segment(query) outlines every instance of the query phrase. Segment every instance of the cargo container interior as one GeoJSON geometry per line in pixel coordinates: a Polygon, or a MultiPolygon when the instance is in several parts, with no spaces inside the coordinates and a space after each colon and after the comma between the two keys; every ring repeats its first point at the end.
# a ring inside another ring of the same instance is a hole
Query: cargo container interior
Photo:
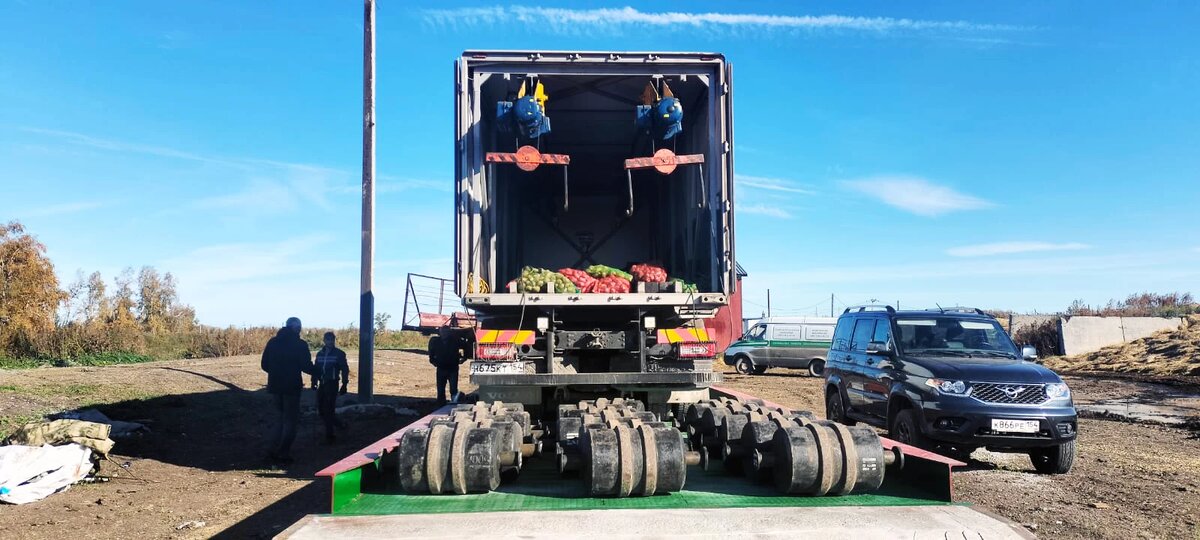
{"type": "Polygon", "coordinates": [[[479,162],[486,152],[514,152],[521,144],[535,146],[543,153],[568,154],[570,158],[566,188],[562,166],[544,165],[529,173],[511,164],[481,165],[473,208],[478,208],[477,230],[459,231],[461,250],[464,234],[472,256],[459,258],[473,275],[483,277],[496,294],[506,292],[505,284],[517,278],[525,265],[556,270],[602,264],[627,270],[633,263],[654,263],[665,267],[670,275],[698,285],[699,291],[725,293],[727,266],[721,231],[726,185],[719,134],[725,125],[714,118],[723,103],[709,90],[713,75],[672,75],[664,71],[664,81],[685,108],[681,133],[669,141],[656,140],[635,126],[635,110],[652,75],[608,74],[545,74],[538,77],[549,97],[545,107],[553,130],[537,139],[521,139],[498,128],[496,102],[513,100],[526,77],[523,73],[478,75],[470,107],[479,120],[472,123],[468,144],[477,144],[479,162]],[[678,154],[705,154],[704,165],[681,165],[669,176],[650,170],[632,170],[632,215],[626,215],[630,207],[629,181],[623,164],[627,158],[651,156],[658,148],[668,148],[678,154]]]}

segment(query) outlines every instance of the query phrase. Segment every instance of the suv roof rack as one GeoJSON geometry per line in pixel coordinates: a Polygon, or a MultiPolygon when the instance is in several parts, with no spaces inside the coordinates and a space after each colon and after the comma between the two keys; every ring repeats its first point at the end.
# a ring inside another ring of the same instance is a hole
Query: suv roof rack
{"type": "Polygon", "coordinates": [[[991,317],[991,315],[978,308],[962,306],[943,307],[939,306],[936,308],[930,308],[925,311],[937,311],[943,313],[951,312],[952,313],[972,313],[991,317]]]}
{"type": "Polygon", "coordinates": [[[845,309],[843,313],[844,314],[852,312],[877,311],[885,311],[889,313],[895,313],[895,309],[889,305],[858,305],[854,306],[850,306],[845,309]]]}

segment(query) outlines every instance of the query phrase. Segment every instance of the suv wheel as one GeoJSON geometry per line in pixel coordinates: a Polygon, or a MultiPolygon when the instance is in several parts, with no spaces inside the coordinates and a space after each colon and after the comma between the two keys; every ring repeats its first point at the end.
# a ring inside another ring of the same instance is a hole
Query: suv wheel
{"type": "Polygon", "coordinates": [[[855,426],[856,422],[847,418],[845,412],[843,403],[839,392],[835,390],[827,391],[826,408],[826,419],[831,421],[840,423],[849,426],[855,426]]]}
{"type": "Polygon", "coordinates": [[[735,361],[735,369],[739,374],[746,375],[750,375],[755,373],[755,366],[749,357],[743,355],[737,357],[735,361]]]}
{"type": "Polygon", "coordinates": [[[925,437],[921,432],[917,422],[915,412],[911,409],[906,409],[900,411],[896,416],[889,430],[889,436],[893,439],[899,442],[920,448],[925,448],[927,445],[925,437]]]}
{"type": "Polygon", "coordinates": [[[1058,445],[1030,450],[1031,461],[1036,471],[1042,474],[1065,474],[1071,470],[1076,452],[1076,441],[1072,440],[1058,445]]]}
{"type": "Polygon", "coordinates": [[[813,359],[808,366],[808,371],[810,375],[814,377],[821,377],[824,371],[825,363],[823,360],[817,359],[813,359]]]}

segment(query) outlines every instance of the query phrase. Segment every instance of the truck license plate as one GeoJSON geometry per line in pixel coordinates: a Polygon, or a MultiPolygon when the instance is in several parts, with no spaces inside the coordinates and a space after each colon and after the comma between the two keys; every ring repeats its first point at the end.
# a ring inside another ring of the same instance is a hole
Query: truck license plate
{"type": "Polygon", "coordinates": [[[991,427],[993,431],[1000,432],[1029,433],[1037,433],[1039,430],[1039,422],[1035,420],[1021,420],[999,419],[991,419],[991,427]]]}
{"type": "Polygon", "coordinates": [[[480,362],[476,361],[471,363],[470,372],[473,374],[521,374],[532,373],[532,364],[526,361],[506,362],[480,362]]]}

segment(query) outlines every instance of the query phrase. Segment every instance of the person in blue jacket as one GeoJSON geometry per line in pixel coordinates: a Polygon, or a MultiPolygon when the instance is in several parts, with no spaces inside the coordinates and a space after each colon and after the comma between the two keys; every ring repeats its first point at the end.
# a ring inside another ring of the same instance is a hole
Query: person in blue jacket
{"type": "Polygon", "coordinates": [[[311,378],[311,387],[317,389],[317,408],[325,426],[327,442],[334,442],[336,438],[334,432],[335,427],[340,428],[345,428],[345,424],[336,418],[335,408],[337,396],[347,393],[350,372],[345,352],[335,346],[336,337],[333,332],[326,332],[323,337],[324,345],[316,354],[315,369],[311,378]],[[341,380],[340,388],[337,384],[341,380]]]}
{"type": "Polygon", "coordinates": [[[299,417],[299,408],[300,396],[303,389],[302,373],[314,374],[314,367],[308,345],[300,337],[302,327],[300,319],[291,316],[273,338],[269,340],[262,354],[261,367],[268,375],[267,392],[273,396],[278,414],[278,423],[274,430],[268,458],[272,461],[289,465],[293,460],[290,451],[295,438],[299,417]]]}

